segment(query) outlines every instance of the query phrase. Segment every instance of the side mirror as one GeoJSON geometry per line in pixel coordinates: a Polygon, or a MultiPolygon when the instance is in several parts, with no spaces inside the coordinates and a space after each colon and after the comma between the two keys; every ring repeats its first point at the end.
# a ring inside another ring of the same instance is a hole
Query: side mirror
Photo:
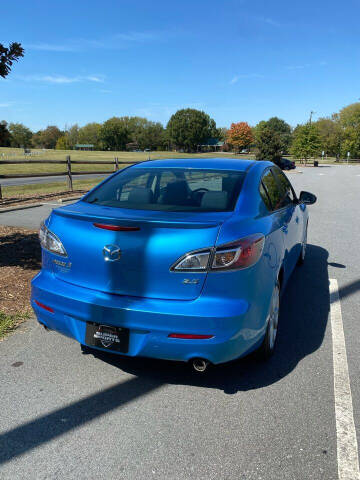
{"type": "Polygon", "coordinates": [[[317,201],[317,197],[313,194],[309,192],[303,191],[301,191],[300,194],[299,199],[299,203],[302,203],[310,205],[315,203],[317,201]]]}

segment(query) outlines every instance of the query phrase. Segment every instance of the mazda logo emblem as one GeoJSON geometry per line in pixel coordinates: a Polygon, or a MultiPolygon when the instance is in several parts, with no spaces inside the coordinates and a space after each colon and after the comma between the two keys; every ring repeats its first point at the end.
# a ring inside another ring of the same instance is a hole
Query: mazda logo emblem
{"type": "Polygon", "coordinates": [[[119,260],[121,256],[121,252],[120,248],[116,245],[105,245],[103,249],[103,254],[105,261],[115,261],[119,260]]]}

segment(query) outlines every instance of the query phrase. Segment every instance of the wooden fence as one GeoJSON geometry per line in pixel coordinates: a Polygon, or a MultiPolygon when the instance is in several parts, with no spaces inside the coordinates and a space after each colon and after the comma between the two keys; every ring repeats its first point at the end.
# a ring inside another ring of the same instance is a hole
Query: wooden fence
{"type": "Polygon", "coordinates": [[[28,174],[18,174],[0,175],[0,199],[2,199],[1,179],[31,178],[42,177],[46,177],[67,176],[67,185],[69,190],[73,192],[73,175],[77,176],[93,174],[109,174],[113,172],[109,171],[100,170],[96,171],[72,171],[72,165],[77,165],[81,164],[86,165],[114,165],[114,171],[119,170],[119,164],[128,164],[141,163],[138,161],[133,161],[119,160],[117,156],[112,160],[100,160],[96,161],[72,160],[70,156],[66,156],[65,160],[42,160],[37,159],[21,160],[0,160],[0,165],[8,164],[12,165],[17,164],[61,164],[65,166],[66,170],[67,171],[46,173],[28,174]]]}

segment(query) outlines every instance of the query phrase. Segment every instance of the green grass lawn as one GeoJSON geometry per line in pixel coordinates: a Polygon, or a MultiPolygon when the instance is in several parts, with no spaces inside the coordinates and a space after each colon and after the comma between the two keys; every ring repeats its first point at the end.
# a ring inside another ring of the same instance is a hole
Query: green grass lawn
{"type": "MultiPolygon", "coordinates": [[[[6,186],[2,187],[2,194],[4,199],[11,197],[21,196],[25,197],[31,195],[50,193],[60,193],[68,191],[66,182],[53,182],[51,183],[37,184],[33,184],[14,186],[6,186]]],[[[99,183],[103,179],[100,178],[92,180],[73,180],[73,190],[79,190],[87,191],[89,190],[99,183]]]]}
{"type": "Polygon", "coordinates": [[[10,314],[6,314],[0,311],[0,339],[1,339],[6,335],[12,331],[15,330],[19,323],[26,319],[30,315],[22,315],[16,314],[12,315],[10,314]]]}
{"type": "MultiPolygon", "coordinates": [[[[87,171],[91,172],[96,171],[114,171],[114,166],[110,165],[95,164],[96,160],[113,160],[116,156],[119,160],[120,168],[126,164],[121,164],[121,160],[128,162],[135,161],[142,161],[148,159],[150,154],[150,159],[173,158],[190,158],[196,156],[196,158],[209,158],[213,157],[234,158],[254,158],[254,154],[241,155],[237,155],[230,153],[217,152],[189,154],[184,153],[161,151],[157,152],[126,152],[122,151],[118,152],[112,151],[111,152],[101,151],[47,150],[34,149],[32,157],[25,157],[22,149],[0,147],[0,160],[26,160],[30,159],[49,160],[65,160],[68,154],[72,160],[87,160],[95,163],[88,165],[72,165],[72,171],[76,172],[87,171]]],[[[0,165],[0,175],[9,174],[18,174],[23,173],[28,174],[66,172],[66,164],[32,164],[5,165],[0,165]]],[[[336,159],[328,158],[326,162],[331,163],[336,159]]],[[[313,162],[309,160],[309,165],[313,162]]]]}
{"type": "MultiPolygon", "coordinates": [[[[158,152],[126,152],[122,151],[118,152],[92,151],[81,151],[49,150],[44,151],[40,150],[32,150],[37,154],[31,157],[25,157],[23,153],[23,149],[16,149],[0,147],[0,160],[26,160],[30,159],[49,160],[65,160],[67,155],[70,155],[72,160],[84,160],[94,162],[94,164],[86,165],[72,165],[72,171],[76,172],[85,171],[114,171],[114,166],[110,165],[100,165],[95,163],[96,161],[113,160],[116,156],[119,160],[120,168],[127,164],[121,164],[121,159],[127,162],[148,160],[150,154],[150,159],[173,158],[192,158],[194,154],[171,152],[164,151],[158,152]]],[[[4,165],[0,165],[0,175],[9,174],[18,174],[23,173],[27,174],[65,172],[66,168],[66,164],[30,164],[4,165]]],[[[235,155],[231,153],[219,153],[205,153],[195,154],[198,159],[199,158],[223,157],[228,158],[253,158],[253,155],[235,155]]]]}

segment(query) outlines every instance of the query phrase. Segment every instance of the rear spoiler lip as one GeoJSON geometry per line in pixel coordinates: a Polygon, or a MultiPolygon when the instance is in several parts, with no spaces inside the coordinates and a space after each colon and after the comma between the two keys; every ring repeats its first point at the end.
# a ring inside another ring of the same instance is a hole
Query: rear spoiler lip
{"type": "Polygon", "coordinates": [[[127,226],[147,224],[151,226],[157,227],[190,228],[212,228],[221,226],[224,220],[218,221],[201,221],[195,222],[179,220],[165,220],[142,217],[138,217],[133,219],[127,218],[117,218],[105,216],[85,214],[66,209],[66,210],[60,208],[53,210],[52,215],[56,215],[64,217],[87,221],[94,223],[107,223],[112,225],[127,226]]]}

